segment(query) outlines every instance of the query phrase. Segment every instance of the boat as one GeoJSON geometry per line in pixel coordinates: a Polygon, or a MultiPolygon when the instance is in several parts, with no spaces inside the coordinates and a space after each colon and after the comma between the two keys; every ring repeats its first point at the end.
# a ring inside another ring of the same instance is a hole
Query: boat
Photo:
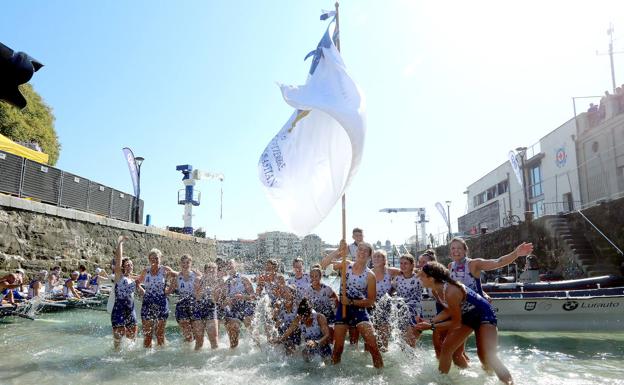
{"type": "MultiPolygon", "coordinates": [[[[484,284],[483,289],[490,297],[497,314],[499,331],[624,331],[624,278],[617,276],[603,276],[592,278],[551,282],[484,284]]],[[[435,315],[435,301],[426,300],[423,307],[425,316],[429,317],[435,315]]]]}

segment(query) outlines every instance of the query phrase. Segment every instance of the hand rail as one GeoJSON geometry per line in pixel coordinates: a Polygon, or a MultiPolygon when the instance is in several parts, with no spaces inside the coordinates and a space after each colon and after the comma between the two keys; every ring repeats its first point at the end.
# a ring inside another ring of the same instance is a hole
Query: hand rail
{"type": "Polygon", "coordinates": [[[580,211],[582,210],[577,210],[578,213],[604,238],[617,250],[619,254],[624,256],[624,252],[616,245],[596,226],[580,211]]]}

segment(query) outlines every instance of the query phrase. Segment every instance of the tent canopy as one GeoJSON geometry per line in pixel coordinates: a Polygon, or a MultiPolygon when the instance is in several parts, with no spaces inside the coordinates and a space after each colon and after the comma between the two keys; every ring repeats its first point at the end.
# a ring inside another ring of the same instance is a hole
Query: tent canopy
{"type": "Polygon", "coordinates": [[[48,154],[36,151],[16,143],[1,134],[0,135],[0,151],[2,151],[23,157],[37,162],[47,164],[49,159],[48,154]]]}

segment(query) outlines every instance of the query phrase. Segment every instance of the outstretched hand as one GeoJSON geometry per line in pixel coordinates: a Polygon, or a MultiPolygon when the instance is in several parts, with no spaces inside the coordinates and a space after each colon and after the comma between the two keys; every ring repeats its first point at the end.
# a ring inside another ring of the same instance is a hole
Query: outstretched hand
{"type": "Polygon", "coordinates": [[[518,246],[515,250],[516,255],[519,256],[525,256],[532,253],[533,249],[533,244],[531,243],[524,242],[518,246]]]}
{"type": "Polygon", "coordinates": [[[427,322],[418,322],[414,327],[418,330],[422,331],[425,330],[430,330],[431,328],[431,323],[427,322]]]}

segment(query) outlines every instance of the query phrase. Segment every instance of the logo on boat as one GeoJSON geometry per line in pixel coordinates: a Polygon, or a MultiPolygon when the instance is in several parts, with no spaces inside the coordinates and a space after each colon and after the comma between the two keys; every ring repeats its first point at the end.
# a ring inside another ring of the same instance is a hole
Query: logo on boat
{"type": "Polygon", "coordinates": [[[525,305],[525,310],[527,311],[531,311],[535,309],[537,303],[535,302],[526,302],[525,305]]]}
{"type": "Polygon", "coordinates": [[[572,311],[579,307],[579,303],[576,301],[567,301],[567,302],[563,304],[562,308],[566,311],[572,311]]]}

